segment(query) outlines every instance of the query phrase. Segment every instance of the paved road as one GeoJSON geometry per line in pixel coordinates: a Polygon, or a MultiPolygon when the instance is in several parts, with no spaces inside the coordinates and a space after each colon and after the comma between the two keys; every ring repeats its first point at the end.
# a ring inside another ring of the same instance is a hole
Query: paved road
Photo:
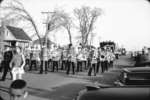
{"type": "MultiPolygon", "coordinates": [[[[107,72],[103,74],[99,74],[95,77],[96,76],[90,76],[92,77],[87,76],[87,72],[82,72],[75,75],[67,75],[63,72],[59,72],[55,73],[49,72],[51,73],[40,75],[42,74],[36,74],[36,72],[28,73],[25,74],[23,78],[28,82],[28,90],[31,95],[37,98],[37,100],[72,100],[72,98],[74,98],[78,92],[79,91],[84,88],[84,85],[89,83],[92,82],[99,82],[109,84],[113,84],[114,81],[117,80],[118,77],[120,73],[119,72],[120,68],[122,68],[127,67],[125,66],[131,67],[135,64],[134,63],[129,57],[130,56],[121,56],[119,60],[116,60],[114,64],[115,66],[114,68],[107,72]]],[[[2,96],[5,100],[9,100],[8,97],[8,88],[11,82],[9,79],[10,76],[8,76],[8,79],[4,82],[0,82],[0,96],[2,96]]]]}

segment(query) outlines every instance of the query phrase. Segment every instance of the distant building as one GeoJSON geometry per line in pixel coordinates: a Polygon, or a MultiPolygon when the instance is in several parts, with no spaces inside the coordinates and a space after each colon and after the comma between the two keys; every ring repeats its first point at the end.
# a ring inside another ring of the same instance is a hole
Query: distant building
{"type": "Polygon", "coordinates": [[[100,42],[100,48],[108,49],[114,51],[116,47],[116,46],[115,42],[111,41],[102,41],[104,42],[100,42]]]}
{"type": "Polygon", "coordinates": [[[1,27],[0,28],[0,40],[1,44],[9,43],[7,44],[12,45],[24,46],[32,41],[30,37],[25,33],[23,29],[17,27],[9,26],[3,26],[1,27]]]}

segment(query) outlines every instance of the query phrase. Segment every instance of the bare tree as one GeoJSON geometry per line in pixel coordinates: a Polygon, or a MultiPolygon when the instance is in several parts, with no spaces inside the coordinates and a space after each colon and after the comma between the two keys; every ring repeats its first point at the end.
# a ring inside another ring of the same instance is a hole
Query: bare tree
{"type": "MultiPolygon", "coordinates": [[[[46,51],[47,46],[47,38],[49,33],[54,30],[57,29],[63,25],[64,25],[64,17],[63,17],[61,12],[57,10],[55,10],[50,14],[51,15],[47,17],[46,22],[46,30],[44,36],[45,41],[43,44],[42,42],[40,34],[37,26],[34,20],[33,19],[33,18],[29,13],[24,7],[22,3],[16,0],[14,0],[15,4],[12,3],[8,6],[2,7],[6,10],[10,10],[14,12],[13,15],[15,14],[18,18],[18,20],[24,20],[24,19],[29,22],[30,22],[30,23],[34,29],[35,32],[39,39],[41,46],[40,44],[41,50],[41,56],[44,60],[44,55],[47,55],[47,49],[46,51]],[[44,46],[42,45],[46,46],[46,48],[41,47],[44,46]]],[[[41,66],[41,70],[45,68],[44,67],[45,63],[43,61],[43,66],[41,66]]],[[[10,16],[12,15],[11,13],[10,16]]]]}
{"type": "Polygon", "coordinates": [[[41,39],[39,31],[35,21],[34,20],[27,10],[25,9],[22,3],[16,0],[13,0],[13,3],[8,4],[8,6],[6,6],[0,7],[4,10],[10,11],[8,15],[7,13],[7,18],[12,17],[12,15],[15,20],[16,18],[16,21],[25,20],[29,22],[30,22],[30,23],[34,30],[36,35],[37,35],[40,41],[40,44],[42,44],[41,41],[41,39]]]}
{"type": "MultiPolygon", "coordinates": [[[[13,0],[13,3],[8,4],[8,6],[6,6],[0,7],[4,10],[8,10],[10,12],[7,15],[7,19],[11,18],[10,17],[15,19],[17,22],[20,21],[25,20],[29,22],[33,28],[35,32],[36,35],[38,36],[40,44],[41,44],[41,48],[42,48],[42,44],[43,46],[41,39],[42,39],[41,37],[37,26],[36,23],[33,18],[29,13],[24,7],[22,3],[17,0],[13,0]]],[[[50,14],[52,15],[48,16],[47,20],[46,18],[46,31],[44,35],[45,40],[46,42],[49,33],[54,30],[60,27],[64,22],[64,20],[60,11],[56,10],[54,10],[53,13],[50,14]]]]}
{"type": "Polygon", "coordinates": [[[69,41],[71,45],[72,43],[72,38],[71,29],[73,26],[73,22],[70,16],[66,13],[62,13],[63,19],[64,17],[64,22],[63,26],[67,31],[69,37],[69,41]]]}
{"type": "Polygon", "coordinates": [[[81,35],[80,36],[82,46],[83,46],[87,45],[88,41],[89,34],[90,34],[92,33],[94,29],[94,25],[97,19],[101,14],[102,10],[100,8],[96,8],[92,9],[89,7],[83,7],[79,9],[74,9],[74,13],[78,21],[79,25],[79,30],[81,35]]]}
{"type": "MultiPolygon", "coordinates": [[[[52,14],[49,16],[48,16],[46,21],[47,23],[46,24],[46,28],[47,26],[46,32],[44,37],[47,38],[50,32],[58,29],[63,26],[67,27],[66,26],[66,24],[68,24],[67,20],[68,20],[63,12],[57,9],[56,8],[53,12],[49,12],[52,14]]],[[[68,30],[69,32],[70,33],[71,33],[70,30],[68,30]]],[[[66,28],[68,29],[68,27],[66,28]]],[[[47,39],[46,40],[47,42],[47,39]]]]}

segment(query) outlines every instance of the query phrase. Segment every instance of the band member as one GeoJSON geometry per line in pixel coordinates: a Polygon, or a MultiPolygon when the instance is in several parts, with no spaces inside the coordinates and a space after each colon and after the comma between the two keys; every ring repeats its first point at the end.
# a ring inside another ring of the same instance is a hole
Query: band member
{"type": "Polygon", "coordinates": [[[73,46],[71,49],[71,63],[72,69],[72,73],[75,74],[76,61],[76,55],[75,48],[73,46]]]}
{"type": "Polygon", "coordinates": [[[82,65],[86,71],[87,68],[87,63],[86,65],[87,61],[87,55],[86,48],[83,48],[83,52],[82,50],[83,56],[82,65]]]}
{"type": "MultiPolygon", "coordinates": [[[[1,64],[1,66],[3,70],[2,69],[3,73],[1,81],[5,81],[6,77],[6,76],[8,72],[8,71],[12,70],[10,69],[10,65],[9,65],[12,59],[13,55],[12,50],[10,50],[10,47],[6,46],[5,45],[5,50],[3,60],[1,64]]],[[[12,75],[12,74],[11,73],[11,75],[12,75]]]]}
{"type": "Polygon", "coordinates": [[[10,67],[12,70],[11,69],[13,80],[20,79],[22,79],[22,74],[24,74],[25,59],[25,58],[22,52],[21,53],[21,48],[20,47],[16,47],[16,50],[13,51],[13,57],[10,63],[10,67]],[[18,79],[17,77],[18,75],[18,79]]]}
{"type": "Polygon", "coordinates": [[[109,67],[112,68],[113,67],[113,63],[115,59],[115,56],[113,52],[111,50],[109,53],[109,67]]]}
{"type": "Polygon", "coordinates": [[[25,52],[25,56],[26,62],[25,67],[30,67],[31,62],[29,61],[31,61],[30,56],[30,52],[26,50],[25,52]]]}
{"type": "Polygon", "coordinates": [[[60,58],[61,57],[60,52],[57,48],[53,51],[53,58],[52,56],[53,62],[52,72],[54,72],[55,68],[55,66],[57,71],[58,71],[60,58]]]}
{"type": "Polygon", "coordinates": [[[73,60],[72,56],[73,58],[72,53],[73,51],[71,50],[74,50],[71,43],[70,45],[69,43],[69,46],[67,52],[68,59],[67,62],[67,69],[66,74],[69,75],[71,66],[72,68],[72,74],[75,74],[75,66],[74,63],[70,60],[73,60]]]}
{"type": "Polygon", "coordinates": [[[40,72],[38,73],[43,74],[44,71],[46,75],[47,74],[48,68],[48,50],[46,46],[41,49],[43,49],[41,53],[41,61],[40,72]]]}
{"type": "Polygon", "coordinates": [[[78,47],[77,60],[77,71],[76,69],[77,72],[82,71],[82,66],[83,54],[81,50],[82,50],[81,47],[78,47]]]}
{"type": "Polygon", "coordinates": [[[2,64],[3,56],[2,51],[0,51],[0,72],[2,72],[2,64]]]}
{"type": "Polygon", "coordinates": [[[48,68],[52,68],[52,51],[50,49],[48,52],[48,68]]]}
{"type": "Polygon", "coordinates": [[[105,69],[105,52],[103,48],[102,49],[100,55],[100,60],[101,68],[101,72],[104,73],[105,69]]]}
{"type": "Polygon", "coordinates": [[[92,58],[91,65],[89,69],[88,76],[91,76],[92,72],[93,69],[94,71],[94,76],[96,76],[96,71],[97,59],[97,51],[95,50],[90,51],[92,52],[92,58]]]}
{"type": "Polygon", "coordinates": [[[105,68],[104,66],[106,72],[107,71],[108,71],[109,60],[108,51],[106,49],[105,52],[104,64],[105,68]]]}
{"type": "Polygon", "coordinates": [[[108,67],[107,69],[107,71],[109,67],[110,69],[110,66],[111,54],[109,50],[107,50],[106,53],[107,67],[108,67]]]}
{"type": "Polygon", "coordinates": [[[68,60],[67,55],[67,50],[63,49],[61,57],[62,57],[62,59],[61,70],[62,70],[66,69],[67,63],[67,58],[68,60]]]}
{"type": "Polygon", "coordinates": [[[29,70],[30,72],[33,68],[33,65],[36,71],[37,69],[37,64],[36,59],[37,61],[36,52],[34,51],[32,51],[31,56],[31,64],[29,70]]]}
{"type": "Polygon", "coordinates": [[[97,59],[97,64],[96,73],[99,73],[100,61],[100,48],[98,46],[98,49],[97,54],[98,52],[97,59]]]}

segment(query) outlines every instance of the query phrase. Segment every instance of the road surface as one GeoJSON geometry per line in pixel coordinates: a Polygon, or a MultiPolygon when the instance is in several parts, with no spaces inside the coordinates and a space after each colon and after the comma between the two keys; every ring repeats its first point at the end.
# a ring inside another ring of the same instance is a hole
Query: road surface
{"type": "MultiPolygon", "coordinates": [[[[120,73],[119,73],[121,68],[127,67],[131,67],[133,66],[135,62],[131,60],[129,56],[121,56],[120,59],[116,60],[114,63],[114,68],[109,70],[109,71],[102,74],[101,73],[96,76],[87,76],[87,72],[81,72],[75,75],[66,75],[65,72],[49,72],[48,74],[44,74],[42,75],[35,72],[30,73],[28,72],[24,75],[23,79],[25,79],[28,83],[28,88],[29,94],[33,96],[39,100],[72,100],[72,98],[74,98],[80,90],[84,88],[85,84],[87,84],[91,82],[99,82],[107,84],[113,84],[114,81],[117,80],[118,77],[120,73]]],[[[9,96],[8,92],[10,83],[11,83],[10,77],[8,74],[8,78],[6,81],[2,82],[0,82],[0,96],[4,98],[4,100],[9,100],[9,96]]]]}

